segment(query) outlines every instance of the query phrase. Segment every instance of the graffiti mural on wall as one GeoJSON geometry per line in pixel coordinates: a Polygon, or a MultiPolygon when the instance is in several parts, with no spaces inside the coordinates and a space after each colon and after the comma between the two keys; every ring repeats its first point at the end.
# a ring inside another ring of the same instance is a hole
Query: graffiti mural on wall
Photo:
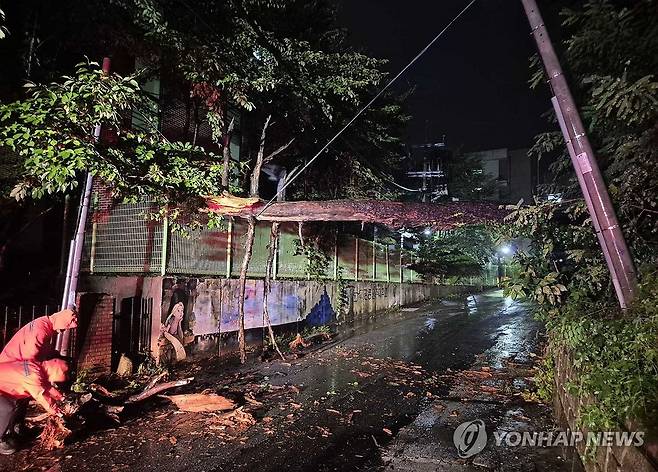
{"type": "Polygon", "coordinates": [[[380,285],[374,285],[373,287],[361,288],[362,289],[353,288],[353,297],[354,301],[358,301],[363,300],[363,301],[372,300],[386,296],[386,290],[384,286],[380,285]]]}
{"type": "MultiPolygon", "coordinates": [[[[183,342],[188,337],[237,331],[239,307],[238,300],[238,280],[232,279],[165,278],[163,282],[162,321],[164,328],[183,342]]],[[[309,325],[316,326],[329,323],[336,319],[327,290],[319,291],[302,282],[274,284],[267,301],[272,325],[279,325],[306,320],[309,325]]],[[[263,282],[259,280],[248,280],[245,289],[245,329],[264,327],[263,310],[263,282]]]]}
{"type": "Polygon", "coordinates": [[[219,329],[219,321],[221,313],[221,290],[220,281],[211,279],[180,278],[176,279],[165,279],[163,282],[162,321],[170,333],[175,335],[178,330],[178,338],[182,335],[190,336],[195,335],[217,333],[219,329]],[[182,310],[182,316],[181,321],[176,320],[182,310]],[[175,323],[179,324],[180,328],[176,331],[175,323]]]}
{"type": "Polygon", "coordinates": [[[336,314],[331,304],[331,301],[325,288],[323,293],[320,298],[320,301],[314,306],[309,314],[306,318],[306,321],[309,326],[320,326],[329,324],[336,319],[336,314]]]}

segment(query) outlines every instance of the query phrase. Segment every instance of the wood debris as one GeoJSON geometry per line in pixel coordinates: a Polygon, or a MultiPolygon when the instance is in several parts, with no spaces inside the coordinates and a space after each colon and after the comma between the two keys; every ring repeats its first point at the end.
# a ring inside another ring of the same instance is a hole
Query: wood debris
{"type": "Polygon", "coordinates": [[[293,341],[289,343],[289,349],[292,351],[296,351],[300,349],[301,348],[306,348],[308,347],[312,344],[308,342],[298,333],[296,337],[293,341]]]}
{"type": "Polygon", "coordinates": [[[225,411],[233,410],[236,406],[235,402],[220,395],[212,393],[193,393],[189,394],[169,395],[163,395],[177,406],[179,410],[190,412],[202,412],[225,411]]]}

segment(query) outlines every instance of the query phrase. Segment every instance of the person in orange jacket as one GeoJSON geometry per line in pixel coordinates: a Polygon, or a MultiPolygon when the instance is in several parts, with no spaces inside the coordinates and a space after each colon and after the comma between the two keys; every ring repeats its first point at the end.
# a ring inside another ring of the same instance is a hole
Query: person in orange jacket
{"type": "Polygon", "coordinates": [[[12,454],[17,449],[8,435],[12,428],[18,412],[17,403],[32,398],[51,415],[63,416],[63,411],[59,404],[63,400],[63,396],[56,387],[55,384],[66,380],[68,369],[66,361],[62,359],[52,359],[42,362],[31,361],[25,360],[0,363],[0,454],[12,454]]]}
{"type": "MultiPolygon", "coordinates": [[[[54,347],[54,338],[58,331],[75,328],[78,324],[77,313],[71,309],[65,309],[50,315],[39,317],[22,327],[8,342],[0,354],[0,363],[15,361],[32,360],[40,362],[55,358],[58,354],[54,347]]],[[[15,413],[11,428],[11,432],[19,437],[23,428],[23,420],[27,410],[28,400],[18,400],[15,405],[15,413]]]]}
{"type": "Polygon", "coordinates": [[[24,326],[9,340],[0,354],[0,362],[16,361],[21,360],[30,360],[43,361],[57,357],[57,352],[54,347],[54,338],[58,331],[75,328],[78,324],[77,313],[73,310],[69,309],[65,309],[48,316],[48,315],[37,318],[24,326]]]}

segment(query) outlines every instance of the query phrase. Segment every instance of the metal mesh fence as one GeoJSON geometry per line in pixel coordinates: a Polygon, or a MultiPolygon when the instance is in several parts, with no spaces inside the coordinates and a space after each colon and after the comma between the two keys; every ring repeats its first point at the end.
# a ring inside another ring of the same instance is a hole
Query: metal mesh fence
{"type": "Polygon", "coordinates": [[[93,273],[159,273],[162,269],[163,237],[163,227],[161,223],[149,219],[148,215],[157,209],[150,202],[134,204],[118,204],[104,213],[101,217],[95,217],[88,226],[85,239],[83,267],[93,273]]]}
{"type": "MultiPolygon", "coordinates": [[[[149,220],[148,215],[156,209],[150,202],[136,204],[119,204],[95,213],[86,233],[83,269],[96,274],[131,273],[191,275],[202,275],[220,277],[239,277],[244,248],[247,226],[245,222],[237,219],[224,229],[200,230],[184,235],[168,230],[165,238],[163,223],[149,220]]],[[[330,280],[337,276],[347,280],[391,282],[400,282],[415,283],[423,282],[420,276],[406,267],[412,260],[406,249],[401,259],[399,245],[386,245],[348,235],[340,237],[333,253],[328,253],[329,262],[326,269],[325,277],[330,280]]],[[[276,277],[280,279],[308,279],[308,263],[305,256],[296,254],[297,224],[282,224],[276,261],[276,277]]],[[[253,250],[248,276],[254,278],[264,277],[268,252],[270,225],[266,223],[257,224],[253,250]]],[[[489,285],[490,274],[484,274],[483,278],[473,278],[474,283],[480,280],[489,285]]]]}
{"type": "Polygon", "coordinates": [[[227,258],[228,230],[198,230],[186,236],[175,233],[170,234],[170,244],[167,263],[166,272],[172,274],[209,275],[225,275],[227,270],[227,258]]]}
{"type": "Polygon", "coordinates": [[[296,231],[297,226],[292,224],[283,224],[281,228],[279,243],[278,274],[279,278],[305,278],[307,275],[307,262],[305,257],[301,255],[295,255],[296,251],[296,246],[295,242],[298,238],[296,231]]]}

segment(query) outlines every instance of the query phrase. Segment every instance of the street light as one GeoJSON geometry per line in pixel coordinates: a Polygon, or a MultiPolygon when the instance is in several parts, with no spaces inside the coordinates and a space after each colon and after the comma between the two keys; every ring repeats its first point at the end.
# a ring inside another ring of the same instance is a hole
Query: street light
{"type": "Polygon", "coordinates": [[[496,254],[497,258],[498,285],[500,286],[502,281],[506,276],[506,268],[502,262],[501,256],[509,256],[514,251],[510,245],[505,245],[500,247],[496,254]]]}

